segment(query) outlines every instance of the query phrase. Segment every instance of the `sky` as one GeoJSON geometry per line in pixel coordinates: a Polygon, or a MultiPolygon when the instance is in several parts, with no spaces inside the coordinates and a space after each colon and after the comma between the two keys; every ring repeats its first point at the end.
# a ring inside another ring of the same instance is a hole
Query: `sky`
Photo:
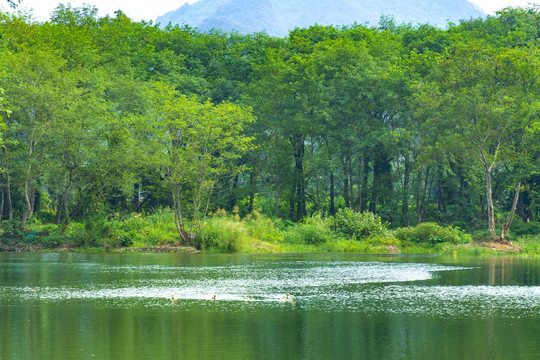
{"type": "MultiPolygon", "coordinates": [[[[25,9],[32,8],[35,19],[39,21],[45,21],[49,19],[49,15],[59,3],[69,3],[74,7],[80,7],[84,3],[96,6],[100,11],[101,16],[108,14],[114,17],[114,11],[121,9],[127,16],[136,21],[146,20],[147,21],[154,20],[159,16],[178,8],[187,2],[192,4],[198,0],[153,0],[149,1],[133,0],[22,0],[20,7],[25,9]]],[[[488,14],[493,14],[498,10],[510,6],[520,6],[525,7],[531,2],[536,2],[529,0],[469,0],[473,3],[477,5],[488,14]]],[[[6,0],[0,0],[5,11],[8,8],[6,0]]]]}

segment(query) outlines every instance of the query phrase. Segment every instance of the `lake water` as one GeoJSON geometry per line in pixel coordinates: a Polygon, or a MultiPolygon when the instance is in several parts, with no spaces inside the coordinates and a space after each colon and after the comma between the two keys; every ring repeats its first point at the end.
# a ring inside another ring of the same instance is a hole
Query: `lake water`
{"type": "Polygon", "coordinates": [[[345,255],[271,255],[267,256],[158,254],[0,253],[0,359],[333,359],[540,359],[540,258],[511,257],[373,256],[345,255]]]}

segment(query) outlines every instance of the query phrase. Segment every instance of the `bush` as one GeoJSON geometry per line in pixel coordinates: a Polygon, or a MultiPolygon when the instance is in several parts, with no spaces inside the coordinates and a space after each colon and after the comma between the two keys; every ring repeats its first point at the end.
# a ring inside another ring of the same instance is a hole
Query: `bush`
{"type": "Polygon", "coordinates": [[[354,252],[369,253],[371,252],[371,248],[369,244],[349,239],[338,239],[335,241],[330,241],[325,243],[322,247],[325,251],[332,252],[354,252]]]}
{"type": "Polygon", "coordinates": [[[450,243],[455,244],[471,242],[472,240],[471,236],[463,232],[460,228],[449,226],[444,227],[432,222],[420,223],[415,227],[400,228],[396,230],[395,236],[405,243],[420,244],[430,246],[434,246],[443,243],[450,243]]]}
{"type": "Polygon", "coordinates": [[[356,238],[357,240],[374,236],[383,236],[388,234],[388,223],[383,223],[380,217],[370,212],[359,213],[349,208],[339,209],[333,220],[332,228],[336,231],[347,236],[356,238]]]}
{"type": "Polygon", "coordinates": [[[526,222],[521,221],[520,219],[515,219],[510,228],[510,232],[516,235],[522,236],[523,235],[536,235],[540,234],[540,222],[536,221],[526,222]]]}
{"type": "Polygon", "coordinates": [[[284,241],[291,244],[315,245],[319,245],[336,238],[335,234],[331,230],[329,224],[319,217],[314,217],[305,219],[304,223],[289,227],[285,230],[284,237],[284,241]]]}
{"type": "Polygon", "coordinates": [[[249,239],[248,231],[242,223],[234,219],[223,216],[209,218],[195,240],[195,246],[199,249],[205,251],[212,252],[229,253],[238,252],[249,239]]]}
{"type": "Polygon", "coordinates": [[[518,246],[523,250],[521,252],[524,254],[532,254],[536,255],[540,254],[540,233],[533,235],[525,235],[517,239],[514,244],[518,246]]]}
{"type": "Polygon", "coordinates": [[[40,221],[42,223],[54,223],[56,219],[56,214],[54,211],[50,210],[40,210],[34,214],[34,217],[40,221]]]}
{"type": "Polygon", "coordinates": [[[20,220],[6,220],[1,222],[1,226],[2,234],[3,236],[8,237],[20,239],[24,238],[25,234],[26,234],[25,230],[21,224],[20,225],[20,220]]]}
{"type": "Polygon", "coordinates": [[[261,241],[270,242],[278,242],[283,240],[283,237],[276,225],[276,222],[275,222],[264,215],[261,215],[258,211],[254,211],[251,215],[246,216],[245,221],[250,236],[261,241]]]}

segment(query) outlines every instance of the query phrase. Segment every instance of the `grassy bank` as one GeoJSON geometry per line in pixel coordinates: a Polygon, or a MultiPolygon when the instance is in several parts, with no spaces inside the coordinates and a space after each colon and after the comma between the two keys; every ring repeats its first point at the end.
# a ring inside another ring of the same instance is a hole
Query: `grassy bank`
{"type": "Polygon", "coordinates": [[[116,251],[123,250],[146,251],[169,251],[217,253],[309,253],[330,252],[393,254],[398,253],[409,254],[450,253],[478,255],[487,254],[516,253],[530,255],[540,255],[539,223],[519,224],[511,234],[512,244],[499,244],[490,242],[485,232],[480,230],[468,233],[456,227],[439,225],[434,223],[424,223],[414,227],[392,229],[378,217],[370,213],[358,213],[345,209],[332,218],[311,217],[298,224],[280,220],[274,220],[255,212],[243,218],[234,213],[228,214],[220,210],[208,218],[202,231],[190,246],[180,243],[172,212],[161,208],[150,215],[133,214],[129,216],[93,219],[83,224],[74,222],[67,227],[36,219],[23,228],[15,221],[2,221],[0,249],[4,251],[54,250],[65,249],[69,250],[116,251]]]}

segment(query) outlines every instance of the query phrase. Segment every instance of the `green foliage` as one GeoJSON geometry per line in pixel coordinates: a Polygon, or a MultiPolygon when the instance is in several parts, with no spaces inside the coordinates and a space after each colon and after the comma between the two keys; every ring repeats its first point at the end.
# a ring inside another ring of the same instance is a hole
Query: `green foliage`
{"type": "Polygon", "coordinates": [[[323,244],[321,247],[324,251],[342,253],[340,252],[349,253],[372,253],[372,248],[368,243],[364,242],[360,242],[355,240],[338,238],[334,241],[330,241],[323,244]]]}
{"type": "Polygon", "coordinates": [[[514,234],[519,236],[526,235],[536,235],[540,234],[540,223],[539,221],[535,221],[525,222],[518,220],[517,220],[512,223],[511,229],[510,227],[511,234],[514,234]]]}
{"type": "Polygon", "coordinates": [[[540,255],[540,233],[533,235],[525,235],[521,237],[514,241],[514,244],[518,246],[522,249],[521,253],[525,254],[536,255],[540,255]]]}
{"type": "Polygon", "coordinates": [[[337,238],[336,234],[332,232],[328,221],[319,217],[314,217],[312,218],[306,218],[303,223],[293,226],[287,228],[283,234],[283,238],[286,243],[294,244],[315,245],[320,245],[333,240],[337,238]]]}
{"type": "Polygon", "coordinates": [[[225,216],[218,216],[208,219],[198,236],[196,237],[195,242],[196,247],[206,252],[232,253],[240,251],[248,240],[249,236],[249,231],[244,225],[244,224],[232,218],[225,216]]]}
{"type": "Polygon", "coordinates": [[[251,237],[262,241],[269,242],[281,242],[283,239],[283,235],[280,231],[275,221],[261,214],[257,211],[255,211],[251,214],[248,214],[244,219],[248,230],[251,237]]]}
{"type": "MultiPolygon", "coordinates": [[[[516,219],[509,238],[538,233],[540,181],[538,176],[540,99],[540,52],[537,48],[540,8],[507,9],[490,18],[465,21],[442,30],[428,25],[399,25],[385,18],[379,28],[318,26],[293,30],[288,38],[273,38],[265,34],[240,35],[217,32],[201,33],[186,27],[165,27],[131,21],[123,13],[101,19],[94,7],[74,8],[60,5],[48,23],[36,23],[21,15],[0,15],[0,183],[4,196],[2,219],[17,218],[2,225],[1,233],[19,241],[48,243],[52,246],[169,246],[187,242],[203,226],[206,212],[219,208],[240,210],[214,226],[223,235],[210,237],[208,248],[217,251],[343,251],[386,252],[402,245],[381,218],[395,226],[428,221],[471,229],[484,224],[487,216],[502,224],[512,207],[513,190],[520,180],[522,185],[516,212],[516,219]],[[488,179],[493,179],[492,196],[493,212],[486,208],[488,179]],[[359,212],[343,209],[329,222],[313,215],[328,217],[340,208],[353,208],[359,212]],[[226,228],[236,229],[236,238],[226,240],[226,228]],[[60,222],[70,226],[51,225],[57,212],[62,214],[60,222]]],[[[453,245],[443,235],[436,233],[403,241],[413,251],[451,251],[453,245]]]]}
{"type": "Polygon", "coordinates": [[[349,208],[339,209],[333,220],[332,227],[334,230],[346,236],[354,238],[358,240],[376,236],[383,237],[388,233],[388,223],[383,223],[380,217],[370,212],[359,213],[349,208]]]}
{"type": "Polygon", "coordinates": [[[201,102],[194,97],[188,97],[178,92],[168,84],[155,83],[153,93],[155,112],[153,126],[161,147],[160,167],[167,172],[167,183],[171,185],[176,224],[179,229],[179,234],[187,244],[189,234],[197,236],[207,209],[218,179],[227,176],[234,176],[244,169],[236,165],[235,160],[252,148],[252,139],[244,134],[244,127],[254,120],[249,109],[245,109],[235,104],[225,102],[215,106],[209,101],[201,102]],[[192,217],[189,227],[186,223],[187,219],[185,209],[189,207],[192,211],[192,217]]]}
{"type": "Polygon", "coordinates": [[[21,239],[25,236],[26,232],[23,226],[21,226],[20,221],[15,220],[11,220],[9,221],[2,221],[1,224],[2,235],[3,237],[7,237],[21,239]]]}
{"type": "Polygon", "coordinates": [[[416,244],[433,247],[438,244],[444,243],[459,244],[467,243],[472,241],[471,236],[465,233],[460,229],[456,227],[450,226],[443,227],[435,223],[427,222],[413,227],[400,228],[396,230],[395,236],[406,244],[416,244]]]}
{"type": "Polygon", "coordinates": [[[114,247],[120,247],[137,246],[141,247],[150,246],[166,246],[177,245],[179,242],[179,236],[174,224],[174,215],[171,209],[156,209],[154,214],[143,216],[139,214],[131,214],[123,217],[119,217],[108,220],[103,217],[93,221],[87,221],[85,225],[85,232],[82,236],[88,242],[97,246],[114,247]]]}
{"type": "Polygon", "coordinates": [[[49,210],[39,210],[35,215],[35,216],[40,222],[45,223],[54,223],[56,215],[57,214],[53,211],[49,210]]]}

